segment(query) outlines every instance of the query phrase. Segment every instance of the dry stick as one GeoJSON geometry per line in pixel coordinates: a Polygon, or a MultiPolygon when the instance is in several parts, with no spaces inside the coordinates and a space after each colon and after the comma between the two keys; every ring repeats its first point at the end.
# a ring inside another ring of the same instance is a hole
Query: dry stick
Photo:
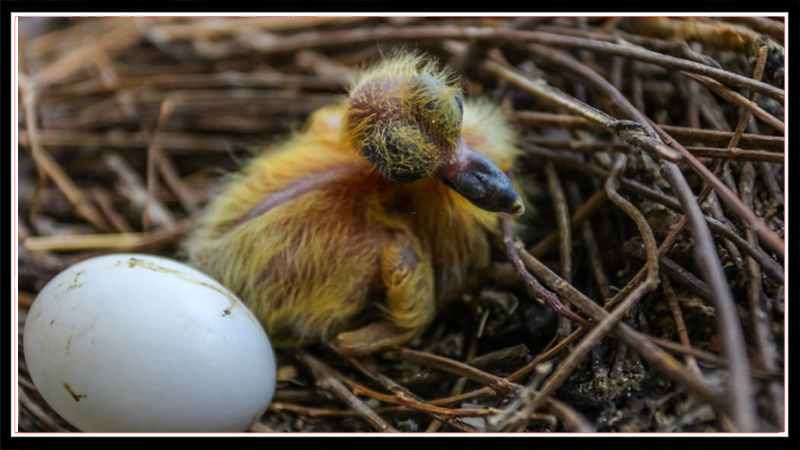
{"type": "Polygon", "coordinates": [[[662,66],[669,69],[686,71],[709,76],[731,85],[749,88],[760,93],[782,101],[786,98],[783,90],[725,70],[688,60],[665,55],[632,45],[624,45],[538,31],[524,30],[515,30],[510,28],[464,27],[449,25],[398,27],[384,26],[368,28],[327,31],[313,31],[297,33],[277,39],[272,35],[261,36],[255,35],[249,36],[248,40],[241,43],[260,53],[288,52],[317,47],[334,47],[362,43],[387,40],[440,41],[446,39],[477,40],[490,40],[513,43],[530,42],[552,46],[584,49],[638,60],[662,66]]]}
{"type": "MultiPolygon", "coordinates": [[[[594,128],[603,130],[602,126],[576,115],[551,113],[524,110],[514,112],[514,119],[528,125],[540,127],[553,127],[575,129],[594,128]]],[[[660,125],[662,129],[678,139],[704,143],[708,145],[727,145],[733,135],[733,132],[717,130],[709,130],[697,128],[671,125],[660,125]]],[[[784,152],[784,138],[780,136],[772,136],[760,134],[744,133],[741,137],[741,145],[749,147],[758,147],[777,152],[784,152]]]]}
{"type": "Polygon", "coordinates": [[[522,280],[529,294],[534,298],[543,300],[560,315],[564,316],[582,325],[588,324],[584,319],[574,313],[566,306],[551,292],[542,286],[525,268],[513,244],[513,235],[511,231],[511,221],[504,216],[501,221],[504,242],[506,253],[514,268],[518,275],[522,280]]]}
{"type": "MultiPolygon", "coordinates": [[[[660,349],[644,335],[623,323],[619,323],[615,331],[617,336],[649,362],[670,378],[686,386],[690,390],[712,404],[716,408],[723,410],[729,406],[727,400],[706,383],[684,367],[675,359],[660,349]]],[[[520,247],[520,255],[527,268],[531,271],[548,286],[598,323],[603,321],[610,314],[601,307],[555,274],[545,265],[520,247]]],[[[516,244],[521,247],[520,243],[516,244]]]]}
{"type": "MultiPolygon", "coordinates": [[[[717,312],[718,328],[722,337],[724,353],[731,365],[728,389],[732,399],[730,411],[739,431],[753,431],[756,426],[753,392],[743,335],[730,288],[720,263],[711,234],[703,218],[703,214],[687,182],[677,165],[662,159],[661,164],[666,178],[676,193],[688,220],[695,239],[695,259],[709,285],[717,312]]],[[[531,49],[540,56],[569,68],[583,75],[592,85],[606,93],[621,108],[647,130],[650,137],[657,133],[665,143],[677,149],[690,164],[715,190],[723,200],[742,215],[770,245],[775,250],[782,254],[783,242],[773,231],[750,210],[701,163],[682,146],[674,141],[662,130],[654,128],[650,120],[637,110],[606,80],[568,55],[532,44],[531,49]]]]}
{"type": "MultiPolygon", "coordinates": [[[[568,336],[562,339],[550,349],[538,355],[527,364],[510,375],[504,378],[510,381],[518,381],[529,374],[534,371],[539,364],[546,362],[553,358],[559,353],[568,347],[574,341],[583,334],[584,329],[581,327],[568,336]]],[[[463,394],[453,395],[443,398],[435,399],[430,401],[431,404],[442,405],[452,404],[479,397],[494,395],[497,393],[489,387],[484,387],[463,394]]]]}
{"type": "Polygon", "coordinates": [[[715,80],[707,77],[684,72],[681,73],[697,81],[727,100],[739,106],[746,108],[752,112],[754,116],[758,118],[771,127],[783,134],[785,133],[785,127],[784,123],[770,114],[754,102],[750,100],[738,93],[731,90],[722,84],[715,80]]]}
{"type": "Polygon", "coordinates": [[[150,75],[130,76],[119,77],[112,85],[107,85],[95,79],[88,80],[52,87],[45,92],[50,96],[67,96],[96,95],[116,92],[120,91],[124,92],[136,89],[160,89],[237,88],[319,89],[335,91],[340,89],[347,84],[341,79],[302,75],[286,74],[278,72],[247,72],[229,71],[213,73],[169,73],[181,68],[164,67],[162,73],[150,75]]]}
{"type": "Polygon", "coordinates": [[[624,316],[644,295],[658,287],[659,264],[658,249],[654,235],[645,217],[636,207],[617,192],[618,184],[616,177],[625,166],[626,158],[623,154],[614,164],[609,177],[606,181],[605,187],[609,200],[623,210],[635,223],[642,237],[647,255],[645,279],[620,301],[618,306],[587,334],[584,338],[562,362],[541,388],[528,407],[531,412],[535,411],[543,402],[545,397],[555,392],[575,370],[594,347],[621,321],[624,316]]]}
{"type": "MultiPolygon", "coordinates": [[[[305,416],[314,418],[327,417],[347,417],[360,416],[357,412],[352,410],[336,409],[320,408],[285,402],[273,401],[269,407],[269,411],[278,412],[286,411],[305,416]]],[[[383,414],[390,413],[407,413],[416,411],[409,408],[401,406],[384,407],[376,408],[374,412],[383,414]]]]}
{"type": "Polygon", "coordinates": [[[313,373],[317,383],[323,389],[329,390],[354,410],[371,425],[377,430],[381,432],[399,432],[393,427],[378,415],[368,406],[347,389],[336,372],[321,361],[315,358],[306,352],[299,352],[299,358],[313,373]]]}
{"type": "Polygon", "coordinates": [[[63,52],[66,49],[75,48],[76,44],[96,39],[97,34],[106,32],[114,26],[130,19],[123,17],[105,17],[96,19],[87,19],[75,22],[65,27],[56,29],[34,37],[24,40],[25,51],[19,53],[32,60],[42,60],[48,57],[53,57],[52,53],[59,51],[63,52]]]}
{"type": "MultiPolygon", "coordinates": [[[[400,348],[395,352],[397,357],[413,362],[455,374],[486,385],[497,392],[506,395],[521,391],[523,387],[504,378],[496,376],[461,362],[452,359],[426,352],[414,350],[406,348],[400,348]]],[[[386,356],[395,356],[390,353],[386,356]]]]}
{"type": "Polygon", "coordinates": [[[785,31],[785,27],[783,23],[778,21],[763,17],[745,16],[741,16],[739,17],[724,17],[722,20],[732,22],[740,22],[749,26],[755,30],[766,34],[776,40],[779,44],[783,44],[784,40],[786,36],[785,31]]]}
{"type": "Polygon", "coordinates": [[[543,364],[537,365],[531,380],[520,394],[509,403],[495,415],[486,419],[487,426],[490,431],[520,431],[528,425],[530,419],[531,413],[527,407],[530,403],[538,388],[544,378],[552,369],[552,364],[548,362],[543,364]]]}
{"type": "MultiPolygon", "coordinates": [[[[775,363],[777,355],[771,330],[769,318],[762,304],[762,284],[760,267],[754,259],[747,257],[747,267],[750,277],[748,288],[748,298],[754,341],[756,349],[755,358],[759,366],[769,371],[774,371],[778,368],[775,363]]],[[[770,403],[773,419],[780,429],[784,429],[784,401],[781,387],[779,383],[770,383],[768,390],[771,399],[770,403]]],[[[756,174],[753,164],[745,164],[742,169],[740,183],[740,192],[743,200],[748,207],[753,208],[753,188],[756,174]]],[[[748,242],[756,247],[757,243],[754,232],[748,228],[746,232],[748,242]]]]}
{"type": "MultiPolygon", "coordinates": [[[[725,359],[717,355],[694,347],[688,346],[664,339],[648,335],[646,336],[657,345],[663,348],[667,351],[684,355],[688,355],[696,358],[714,366],[725,369],[729,366],[725,359]]],[[[754,367],[752,371],[753,378],[758,378],[768,380],[783,380],[782,373],[775,371],[768,371],[754,367]]]]}
{"type": "MultiPolygon", "coordinates": [[[[556,214],[558,234],[560,238],[559,254],[560,258],[560,268],[561,276],[569,282],[572,282],[572,238],[571,227],[569,221],[569,210],[557,171],[554,164],[549,162],[545,164],[545,171],[547,179],[547,184],[554,206],[556,214]]],[[[571,330],[571,325],[568,319],[563,315],[559,315],[558,331],[559,335],[564,336],[568,335],[571,330]]],[[[564,308],[570,308],[565,305],[564,308]]]]}
{"type": "MultiPolygon", "coordinates": [[[[749,245],[746,240],[742,238],[728,226],[709,216],[703,217],[714,232],[734,243],[739,249],[755,258],[766,272],[780,282],[784,281],[784,271],[782,266],[760,249],[749,245]]],[[[577,161],[573,158],[564,157],[564,155],[544,149],[531,147],[527,149],[529,154],[547,158],[557,163],[594,176],[607,177],[608,171],[595,165],[581,161],[577,161]]],[[[621,185],[624,189],[629,190],[678,212],[682,211],[679,202],[674,198],[654,190],[636,181],[620,176],[621,185]]]]}
{"type": "Polygon", "coordinates": [[[37,99],[37,86],[24,75],[20,74],[19,80],[25,106],[25,116],[31,143],[31,151],[39,173],[51,178],[78,212],[84,218],[98,229],[106,232],[110,228],[98,210],[89,202],[81,191],[70,177],[42,147],[38,140],[38,123],[36,111],[37,99]]]}
{"type": "MultiPolygon", "coordinates": [[[[480,361],[477,365],[473,358],[474,358],[478,348],[478,334],[474,332],[466,356],[467,363],[476,367],[481,368],[480,361]]],[[[450,391],[450,395],[456,395],[461,394],[468,380],[464,377],[460,377],[456,381],[450,391]]],[[[430,433],[438,431],[442,427],[443,422],[439,420],[434,420],[429,423],[426,432],[430,433]]],[[[485,361],[488,363],[492,363],[491,357],[492,358],[496,355],[488,354],[489,355],[483,355],[489,358],[485,361]]],[[[527,352],[527,347],[525,347],[525,348],[527,352]]]]}
{"type": "MultiPolygon", "coordinates": [[[[699,52],[694,50],[684,41],[677,42],[645,37],[616,30],[613,31],[613,34],[609,33],[565,27],[546,25],[537,28],[537,30],[580,37],[597,40],[619,43],[631,43],[641,47],[652,49],[659,52],[670,54],[676,57],[682,57],[706,65],[721,68],[720,64],[712,58],[699,52]]],[[[620,87],[620,84],[615,82],[615,86],[620,87]]]]}
{"type": "Polygon", "coordinates": [[[156,152],[156,156],[161,174],[164,178],[166,183],[175,194],[185,211],[190,214],[194,214],[199,210],[198,205],[199,202],[192,190],[185,186],[171,160],[165,152],[159,147],[156,152]]]}
{"type": "Polygon", "coordinates": [[[123,187],[122,192],[129,198],[131,203],[137,208],[143,211],[150,205],[150,212],[148,216],[152,219],[155,224],[161,227],[172,227],[176,221],[169,209],[162,204],[157,198],[152,197],[152,193],[145,188],[139,176],[127,163],[122,157],[115,153],[110,152],[105,154],[103,159],[108,168],[119,177],[123,187]]]}
{"type": "Polygon", "coordinates": [[[46,86],[55,84],[68,78],[86,66],[94,64],[96,55],[101,52],[109,56],[115,53],[130,47],[137,43],[142,38],[133,20],[121,21],[119,26],[114,27],[109,31],[76,49],[72,49],[62,57],[38,72],[33,80],[37,86],[46,86]]]}
{"type": "MultiPolygon", "coordinates": [[[[107,132],[103,132],[63,129],[49,129],[45,130],[39,130],[38,139],[42,146],[58,147],[62,151],[61,147],[98,148],[115,148],[120,149],[147,148],[152,140],[152,134],[144,132],[129,132],[115,129],[107,132]]],[[[159,142],[164,149],[176,150],[183,154],[196,154],[200,152],[222,153],[233,147],[244,145],[251,142],[239,136],[204,134],[200,136],[188,133],[161,131],[159,135],[159,142]]],[[[31,139],[27,130],[21,130],[19,137],[19,146],[31,146],[31,139]]]]}
{"type": "Polygon", "coordinates": [[[78,235],[62,235],[35,237],[29,237],[24,241],[24,245],[28,250],[37,252],[46,251],[62,252],[95,250],[106,251],[131,251],[154,250],[169,244],[176,242],[192,229],[196,221],[196,215],[178,222],[173,226],[143,233],[121,233],[78,235]]]}
{"type": "Polygon", "coordinates": [[[468,356],[467,361],[468,364],[481,369],[501,365],[505,365],[515,361],[524,361],[525,357],[530,354],[528,347],[523,342],[516,345],[499,349],[479,356],[468,356]]]}
{"type": "MultiPolygon", "coordinates": [[[[712,284],[719,307],[729,312],[734,308],[729,287],[726,282],[709,233],[698,205],[679,169],[674,163],[662,161],[668,179],[679,196],[684,209],[691,219],[692,228],[695,232],[696,238],[703,250],[696,253],[705,272],[713,277],[712,284]]],[[[640,126],[645,127],[648,131],[647,137],[655,135],[649,120],[631,106],[629,102],[612,86],[604,79],[569,56],[561,53],[556,53],[547,48],[531,44],[530,49],[539,55],[580,73],[593,85],[601,89],[611,97],[619,107],[623,107],[629,115],[637,119],[640,126]]],[[[751,395],[751,387],[749,375],[742,379],[742,375],[747,375],[748,368],[747,361],[739,357],[733,356],[731,373],[735,379],[744,384],[744,388],[733,392],[737,401],[733,405],[740,430],[751,430],[754,426],[754,411],[751,395]]],[[[727,341],[730,353],[735,354],[734,348],[743,349],[743,339],[735,316],[726,314],[721,316],[725,321],[722,327],[728,339],[735,339],[727,341]]],[[[533,83],[518,83],[539,96],[547,96],[550,92],[534,88],[533,83]]],[[[576,110],[572,110],[590,119],[603,117],[593,112],[576,110]]],[[[577,106],[563,101],[563,94],[557,98],[563,106],[577,106]]],[[[511,78],[517,82],[519,76],[511,78]]]]}
{"type": "Polygon", "coordinates": [[[569,210],[557,171],[553,163],[546,163],[545,167],[548,189],[552,198],[557,218],[558,233],[560,237],[560,249],[559,247],[561,276],[571,283],[572,277],[572,238],[571,229],[569,221],[569,210]]]}
{"type": "Polygon", "coordinates": [[[778,183],[778,178],[774,172],[772,166],[766,163],[759,163],[758,167],[762,180],[765,184],[772,198],[773,203],[776,207],[780,207],[784,206],[783,186],[778,183]]]}
{"type": "MultiPolygon", "coordinates": [[[[588,253],[591,267],[598,288],[603,298],[607,301],[611,296],[608,279],[602,261],[599,248],[590,221],[587,221],[581,224],[581,229],[582,237],[588,253]]],[[[580,202],[580,192],[577,183],[573,181],[568,184],[572,203],[576,204],[580,202]]]]}
{"type": "MultiPolygon", "coordinates": [[[[741,53],[752,54],[763,37],[759,34],[748,28],[705,18],[690,18],[686,20],[664,17],[638,17],[629,19],[627,23],[633,32],[679,41],[696,41],[702,43],[704,47],[719,50],[728,50],[741,53]]],[[[770,45],[777,47],[774,42],[770,45]]]]}
{"type": "Polygon", "coordinates": [[[157,176],[155,172],[156,162],[168,184],[178,197],[186,211],[192,213],[197,210],[197,201],[191,191],[182,184],[175,170],[171,165],[167,157],[163,154],[159,141],[159,133],[174,110],[175,104],[174,96],[168,96],[161,104],[155,128],[147,151],[147,190],[150,195],[144,209],[142,219],[143,229],[147,230],[149,225],[151,198],[154,198],[154,193],[157,188],[157,176]]]}
{"type": "MultiPolygon", "coordinates": [[[[734,149],[738,144],[745,129],[751,118],[751,110],[746,108],[741,108],[741,112],[732,137],[727,144],[727,151],[732,154],[734,149]]],[[[717,196],[711,192],[710,184],[705,182],[700,195],[701,200],[708,196],[712,214],[723,223],[727,221],[718,200],[717,196]]],[[[759,49],[753,75],[756,80],[761,80],[765,68],[768,50],[766,46],[763,46],[759,49]]],[[[729,240],[725,240],[724,243],[731,257],[738,268],[740,268],[741,255],[729,240]]],[[[727,173],[728,167],[724,161],[716,161],[712,171],[715,175],[722,171],[724,177],[727,173]]],[[[734,184],[728,183],[729,188],[736,189],[734,184]]]]}
{"type": "Polygon", "coordinates": [[[329,23],[345,24],[368,19],[370,17],[346,16],[301,16],[297,17],[281,17],[215,18],[205,19],[188,22],[160,24],[146,24],[152,26],[147,32],[153,38],[163,42],[177,40],[192,40],[202,38],[220,38],[226,35],[242,33],[242,30],[249,30],[256,29],[274,31],[282,31],[309,28],[329,23]]]}
{"type": "Polygon", "coordinates": [[[117,232],[127,233],[133,231],[133,228],[129,225],[127,221],[114,207],[112,196],[108,191],[99,187],[95,187],[90,190],[90,193],[93,197],[106,217],[117,232]]]}
{"type": "MultiPolygon", "coordinates": [[[[736,312],[734,300],[719,259],[713,239],[702,212],[685,178],[676,164],[662,159],[661,164],[665,177],[675,192],[688,220],[695,242],[695,259],[711,290],[714,304],[717,311],[718,329],[722,337],[724,353],[731,365],[728,391],[732,399],[730,411],[738,429],[743,432],[755,430],[756,426],[752,383],[742,329],[736,312]]],[[[749,215],[742,213],[750,223],[759,222],[762,227],[760,235],[765,238],[772,236],[777,240],[776,246],[782,250],[783,242],[732,193],[709,170],[684,148],[659,129],[654,128],[650,120],[630,104],[624,96],[606,80],[567,54],[536,45],[529,45],[530,49],[540,56],[580,74],[593,86],[603,92],[630,117],[647,130],[648,136],[655,137],[660,136],[666,144],[676,148],[691,165],[717,192],[726,203],[733,204],[745,210],[749,215]]]]}
{"type": "Polygon", "coordinates": [[[593,425],[581,414],[565,403],[551,397],[548,400],[548,406],[551,412],[561,420],[565,428],[569,431],[587,433],[596,431],[593,425]]]}
{"type": "Polygon", "coordinates": [[[713,239],[697,203],[685,179],[678,168],[674,167],[667,170],[665,175],[674,187],[694,236],[694,253],[697,264],[712,293],[712,299],[716,312],[718,324],[718,331],[722,338],[723,353],[730,364],[730,377],[727,388],[731,400],[730,413],[738,430],[742,432],[755,431],[756,425],[752,383],[744,338],[730,287],[720,266],[713,239]]]}
{"type": "MultiPolygon", "coordinates": [[[[738,148],[723,148],[699,146],[686,147],[694,156],[718,159],[752,161],[762,161],[782,164],[786,162],[784,153],[766,151],[761,149],[753,150],[738,148]]],[[[522,141],[549,148],[562,149],[584,153],[613,152],[626,152],[630,150],[626,144],[604,141],[588,142],[576,140],[572,140],[532,137],[522,141]]]]}
{"type": "MultiPolygon", "coordinates": [[[[679,302],[670,282],[668,277],[662,275],[662,287],[672,313],[677,333],[681,344],[687,347],[691,347],[691,345],[679,302]]],[[[686,365],[699,376],[702,375],[694,355],[685,354],[686,365]]]]}
{"type": "MultiPolygon", "coordinates": [[[[644,125],[628,120],[619,120],[570,96],[555,88],[548,85],[542,79],[533,81],[510,69],[492,61],[486,61],[485,68],[502,79],[506,79],[539,98],[549,101],[558,106],[563,107],[601,125],[608,131],[616,135],[633,148],[645,150],[661,159],[677,161],[679,157],[675,151],[656,138],[646,133],[644,125]]],[[[539,46],[531,46],[532,49],[539,46]]]]}
{"type": "MultiPolygon", "coordinates": [[[[574,71],[611,98],[618,107],[623,109],[627,115],[635,120],[637,125],[647,131],[632,130],[627,121],[608,120],[603,118],[605,114],[574,100],[569,102],[569,96],[553,89],[542,89],[534,83],[518,74],[503,68],[495,63],[489,63],[489,68],[497,73],[507,73],[510,79],[533,94],[558,103],[591,120],[595,120],[633,146],[651,150],[656,155],[674,154],[675,150],[688,162],[692,169],[711,185],[722,200],[755,230],[761,239],[780,255],[784,255],[784,241],[749,209],[704,165],[681,145],[674,140],[639,111],[612,85],[596,73],[567,54],[538,45],[529,45],[529,49],[542,58],[574,71]],[[670,151],[659,150],[666,144],[670,151]],[[636,138],[630,140],[626,136],[636,138]]],[[[672,182],[684,177],[677,166],[664,158],[662,165],[667,174],[666,178],[682,199],[698,207],[690,192],[678,191],[678,186],[672,182]]],[[[713,267],[712,271],[721,275],[721,269],[714,247],[707,247],[712,253],[698,253],[705,259],[700,265],[704,267],[713,267]]],[[[696,230],[703,234],[708,234],[706,226],[699,221],[697,223],[704,231],[696,230]]]]}
{"type": "Polygon", "coordinates": [[[39,404],[31,399],[25,391],[25,390],[17,386],[20,405],[24,407],[38,420],[50,430],[57,432],[68,432],[70,431],[57,423],[46,410],[42,408],[39,404]]]}
{"type": "MultiPolygon", "coordinates": [[[[582,224],[605,203],[606,198],[606,194],[604,190],[599,190],[592,195],[587,201],[576,209],[570,220],[570,224],[574,227],[582,224]]],[[[544,256],[558,241],[558,232],[552,232],[544,238],[531,249],[531,253],[538,257],[544,256]]]]}
{"type": "Polygon", "coordinates": [[[381,384],[388,390],[393,393],[399,403],[410,408],[429,414],[437,421],[442,421],[447,423],[454,427],[463,431],[475,431],[473,428],[465,424],[456,417],[457,413],[453,413],[454,410],[450,410],[433,405],[428,404],[410,391],[387,376],[381,373],[372,370],[355,358],[348,356],[343,357],[354,367],[369,377],[381,384]],[[443,410],[449,414],[442,414],[443,410]]]}
{"type": "MultiPolygon", "coordinates": [[[[428,403],[415,402],[410,397],[400,398],[392,394],[385,394],[374,390],[338,373],[337,375],[341,381],[352,389],[354,394],[367,396],[379,401],[393,404],[404,405],[413,409],[430,415],[434,414],[455,417],[459,416],[466,417],[478,417],[487,416],[496,413],[495,408],[462,408],[458,409],[444,408],[428,403]]],[[[476,431],[466,424],[460,425],[456,425],[460,422],[454,422],[457,428],[463,431],[476,431]]]]}

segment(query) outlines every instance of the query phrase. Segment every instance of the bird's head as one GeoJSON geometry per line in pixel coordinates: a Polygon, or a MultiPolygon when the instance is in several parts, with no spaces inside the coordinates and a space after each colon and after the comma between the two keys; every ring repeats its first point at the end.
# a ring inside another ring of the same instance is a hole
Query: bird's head
{"type": "Polygon", "coordinates": [[[479,207],[489,211],[521,214],[524,210],[523,203],[507,175],[481,153],[468,147],[460,136],[464,106],[463,94],[451,75],[423,57],[403,52],[390,58],[363,73],[355,82],[350,92],[345,120],[346,139],[386,178],[399,182],[409,182],[431,177],[437,177],[479,207]]]}

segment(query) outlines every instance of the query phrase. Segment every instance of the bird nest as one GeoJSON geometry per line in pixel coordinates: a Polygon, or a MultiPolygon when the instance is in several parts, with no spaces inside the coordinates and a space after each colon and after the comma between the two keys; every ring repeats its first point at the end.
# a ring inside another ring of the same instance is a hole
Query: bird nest
{"type": "MultiPolygon", "coordinates": [[[[784,22],[780,19],[745,17],[707,18],[544,17],[496,18],[350,17],[110,18],[23,18],[20,25],[19,214],[18,223],[20,343],[25,313],[38,292],[55,274],[78,261],[103,253],[139,251],[173,257],[221,175],[237,170],[253,151],[300,128],[311,112],[341,98],[354,72],[396,46],[423,51],[454,69],[467,96],[486,96],[500,105],[515,124],[523,154],[513,172],[531,207],[494,258],[490,283],[464,295],[463,301],[440,313],[430,329],[408,346],[368,357],[350,358],[313,346],[299,353],[278,351],[278,388],[273,402],[251,431],[297,432],[436,431],[775,431],[784,429],[784,196],[784,22]],[[542,300],[554,295],[576,315],[555,314],[542,300]]],[[[39,397],[19,348],[20,431],[75,431],[39,397]]]]}

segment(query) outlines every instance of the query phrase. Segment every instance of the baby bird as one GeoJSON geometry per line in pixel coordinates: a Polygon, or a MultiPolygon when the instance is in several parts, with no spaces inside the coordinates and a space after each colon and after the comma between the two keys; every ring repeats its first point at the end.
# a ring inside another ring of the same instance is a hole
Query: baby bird
{"type": "Polygon", "coordinates": [[[420,334],[432,321],[437,309],[480,279],[490,264],[491,243],[500,233],[499,212],[517,216],[524,211],[523,202],[505,172],[510,171],[517,151],[512,130],[494,105],[479,101],[465,101],[451,74],[419,54],[399,53],[360,74],[344,102],[315,111],[304,130],[251,160],[240,173],[230,176],[220,193],[211,201],[200,223],[184,245],[190,262],[219,280],[243,299],[262,323],[276,346],[297,346],[317,341],[329,342],[348,354],[365,354],[406,343],[420,334]],[[372,304],[381,316],[366,325],[362,320],[372,304]]]}

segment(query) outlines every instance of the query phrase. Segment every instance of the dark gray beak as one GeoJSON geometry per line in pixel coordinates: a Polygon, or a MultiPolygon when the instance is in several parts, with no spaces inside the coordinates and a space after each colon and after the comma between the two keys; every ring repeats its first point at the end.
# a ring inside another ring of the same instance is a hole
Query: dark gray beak
{"type": "Polygon", "coordinates": [[[462,195],[475,205],[487,211],[507,213],[516,216],[523,214],[525,209],[521,198],[513,186],[509,177],[487,158],[478,152],[462,145],[459,151],[459,158],[454,162],[443,166],[439,172],[439,177],[450,187],[462,195]]]}

